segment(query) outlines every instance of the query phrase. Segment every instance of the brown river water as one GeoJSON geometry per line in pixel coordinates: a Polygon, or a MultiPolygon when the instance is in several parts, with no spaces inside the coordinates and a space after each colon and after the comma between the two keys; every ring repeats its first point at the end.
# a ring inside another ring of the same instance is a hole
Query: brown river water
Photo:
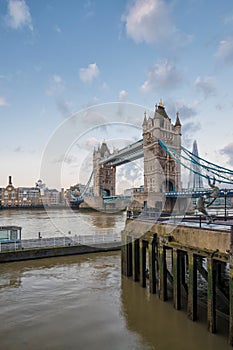
{"type": "MultiPolygon", "coordinates": [[[[120,252],[104,253],[54,258],[31,261],[8,263],[0,265],[0,350],[118,350],[130,349],[135,350],[192,350],[196,349],[215,350],[225,350],[233,348],[228,345],[226,335],[220,334],[212,335],[207,330],[206,322],[193,322],[188,320],[185,312],[174,310],[171,302],[161,302],[156,295],[150,295],[148,289],[141,288],[139,284],[121,276],[121,259],[120,252]]],[[[125,214],[120,214],[115,217],[115,225],[105,214],[101,214],[102,218],[98,217],[98,226],[105,228],[109,225],[115,226],[117,231],[125,214]]],[[[30,222],[31,227],[38,225],[35,212],[31,220],[29,211],[22,221],[30,222]]],[[[88,223],[92,222],[92,230],[96,229],[91,212],[88,223]]],[[[1,212],[2,218],[7,222],[7,212],[1,212]]],[[[9,215],[12,221],[13,211],[9,215]]]]}

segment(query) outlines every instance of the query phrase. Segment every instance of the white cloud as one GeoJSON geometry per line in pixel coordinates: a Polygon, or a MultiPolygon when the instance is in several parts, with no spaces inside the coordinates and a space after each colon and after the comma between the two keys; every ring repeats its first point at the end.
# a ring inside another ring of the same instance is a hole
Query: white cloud
{"type": "Polygon", "coordinates": [[[233,165],[233,143],[229,143],[229,144],[224,147],[224,148],[220,150],[220,154],[223,155],[225,155],[229,157],[229,164],[232,165],[233,165]]]}
{"type": "Polygon", "coordinates": [[[175,100],[175,101],[168,103],[168,108],[167,108],[171,116],[175,116],[176,112],[179,112],[179,116],[182,124],[183,120],[188,120],[186,119],[194,118],[197,114],[197,103],[195,102],[191,104],[189,104],[182,100],[175,100]]]}
{"type": "Polygon", "coordinates": [[[80,78],[84,83],[92,82],[93,80],[94,79],[98,77],[99,73],[99,69],[96,63],[91,63],[93,64],[89,64],[87,68],[81,68],[79,72],[80,78]]]}
{"type": "Polygon", "coordinates": [[[31,30],[33,30],[32,20],[29,8],[26,3],[25,0],[8,0],[8,13],[6,19],[7,23],[11,28],[15,29],[19,29],[25,26],[29,28],[31,30]]]}
{"type": "Polygon", "coordinates": [[[47,94],[50,95],[57,95],[61,94],[64,90],[65,88],[64,83],[62,79],[59,75],[54,75],[50,81],[50,85],[47,91],[47,94]]]}
{"type": "Polygon", "coordinates": [[[128,94],[126,90],[121,90],[119,93],[119,101],[123,102],[124,100],[125,102],[128,96],[128,94]]]}
{"type": "Polygon", "coordinates": [[[61,28],[57,25],[54,26],[54,31],[58,32],[56,33],[61,33],[62,32],[61,28]]]}
{"type": "Polygon", "coordinates": [[[137,43],[143,42],[150,43],[162,43],[165,39],[169,39],[173,44],[177,45],[181,45],[186,44],[188,40],[189,42],[191,37],[177,29],[173,22],[172,15],[172,6],[163,0],[134,0],[131,6],[129,6],[125,16],[123,16],[122,19],[125,24],[127,35],[131,38],[137,43]]]}
{"type": "Polygon", "coordinates": [[[0,106],[6,106],[7,104],[6,100],[5,99],[5,98],[0,96],[0,106]]]}
{"type": "Polygon", "coordinates": [[[144,82],[141,86],[142,93],[143,92],[149,92],[157,88],[161,88],[159,89],[166,88],[174,88],[174,86],[176,86],[180,84],[183,79],[182,73],[178,70],[173,62],[166,60],[164,60],[157,64],[156,64],[148,71],[146,80],[144,82]]]}
{"type": "Polygon", "coordinates": [[[220,61],[224,61],[224,62],[232,64],[233,60],[233,37],[230,37],[226,40],[222,40],[219,44],[216,56],[220,61]]]}
{"type": "Polygon", "coordinates": [[[200,78],[202,77],[198,76],[195,81],[194,84],[195,88],[199,91],[204,94],[205,97],[207,97],[214,94],[216,89],[215,88],[215,82],[214,77],[210,76],[207,76],[202,79],[200,78]]]}

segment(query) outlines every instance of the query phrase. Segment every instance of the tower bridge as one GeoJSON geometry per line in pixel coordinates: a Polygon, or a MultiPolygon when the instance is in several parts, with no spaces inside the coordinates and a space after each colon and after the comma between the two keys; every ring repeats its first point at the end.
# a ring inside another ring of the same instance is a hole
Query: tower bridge
{"type": "MultiPolygon", "coordinates": [[[[144,192],[139,200],[143,203],[148,200],[148,194],[150,198],[151,205],[161,207],[165,191],[179,191],[181,188],[181,166],[171,157],[167,153],[159,144],[159,140],[172,147],[176,152],[181,153],[181,124],[177,113],[174,125],[168,115],[161,100],[160,103],[156,105],[153,117],[144,114],[144,119],[142,125],[142,138],[136,142],[129,145],[120,150],[116,150],[111,153],[105,141],[93,152],[93,164],[94,194],[96,197],[111,196],[115,196],[116,180],[116,167],[120,165],[125,164],[140,158],[144,158],[144,192]]],[[[174,200],[170,198],[170,203],[174,200]]]]}
{"type": "MultiPolygon", "coordinates": [[[[233,184],[233,171],[212,163],[199,157],[197,152],[191,153],[182,146],[181,139],[181,132],[182,126],[177,112],[174,124],[167,113],[161,99],[158,105],[156,103],[153,117],[147,116],[144,112],[144,119],[142,125],[142,139],[135,142],[119,150],[110,151],[105,140],[98,148],[93,151],[93,179],[94,198],[100,203],[100,199],[108,197],[116,198],[116,167],[133,161],[142,158],[144,159],[144,181],[143,192],[135,194],[134,198],[143,205],[161,210],[170,211],[178,204],[178,211],[186,211],[191,198],[195,198],[205,195],[210,196],[211,190],[193,188],[185,191],[181,189],[181,168],[185,168],[194,173],[195,179],[201,178],[211,179],[214,183],[216,178],[219,183],[228,184],[233,184]],[[212,174],[207,175],[208,171],[212,174]]],[[[226,197],[232,196],[233,190],[219,190],[219,197],[226,197]]],[[[91,177],[88,182],[90,184],[91,177]]],[[[200,179],[199,183],[203,183],[200,179]]]]}

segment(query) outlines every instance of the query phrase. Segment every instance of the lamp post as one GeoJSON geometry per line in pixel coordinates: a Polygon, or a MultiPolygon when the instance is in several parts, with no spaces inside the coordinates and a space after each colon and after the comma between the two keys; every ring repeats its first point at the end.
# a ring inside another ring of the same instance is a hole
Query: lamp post
{"type": "Polygon", "coordinates": [[[224,217],[224,221],[228,220],[227,219],[226,204],[227,194],[228,190],[226,188],[223,190],[224,194],[224,211],[225,209],[224,217]]]}

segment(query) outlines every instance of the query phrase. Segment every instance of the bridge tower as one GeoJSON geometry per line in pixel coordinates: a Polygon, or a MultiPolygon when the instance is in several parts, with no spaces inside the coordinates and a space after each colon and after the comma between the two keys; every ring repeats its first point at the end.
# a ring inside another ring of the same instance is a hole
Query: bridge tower
{"type": "Polygon", "coordinates": [[[94,180],[93,178],[94,183],[93,188],[94,186],[94,196],[100,197],[107,196],[113,196],[115,195],[116,173],[116,168],[113,166],[106,165],[104,164],[100,164],[100,161],[107,157],[111,155],[110,151],[105,141],[103,141],[101,146],[99,146],[97,150],[95,149],[94,148],[93,157],[93,172],[94,180]]]}
{"type": "Polygon", "coordinates": [[[162,205],[161,200],[163,192],[174,191],[179,191],[181,188],[181,172],[180,165],[173,160],[158,143],[158,139],[162,140],[166,145],[170,146],[179,153],[181,153],[181,125],[178,113],[176,115],[176,119],[175,124],[172,124],[171,120],[167,114],[161,99],[159,104],[155,106],[154,116],[147,118],[146,113],[144,119],[142,127],[143,127],[143,141],[144,163],[144,187],[145,195],[149,195],[150,198],[153,198],[153,207],[155,202],[160,203],[158,206],[162,205]]]}

